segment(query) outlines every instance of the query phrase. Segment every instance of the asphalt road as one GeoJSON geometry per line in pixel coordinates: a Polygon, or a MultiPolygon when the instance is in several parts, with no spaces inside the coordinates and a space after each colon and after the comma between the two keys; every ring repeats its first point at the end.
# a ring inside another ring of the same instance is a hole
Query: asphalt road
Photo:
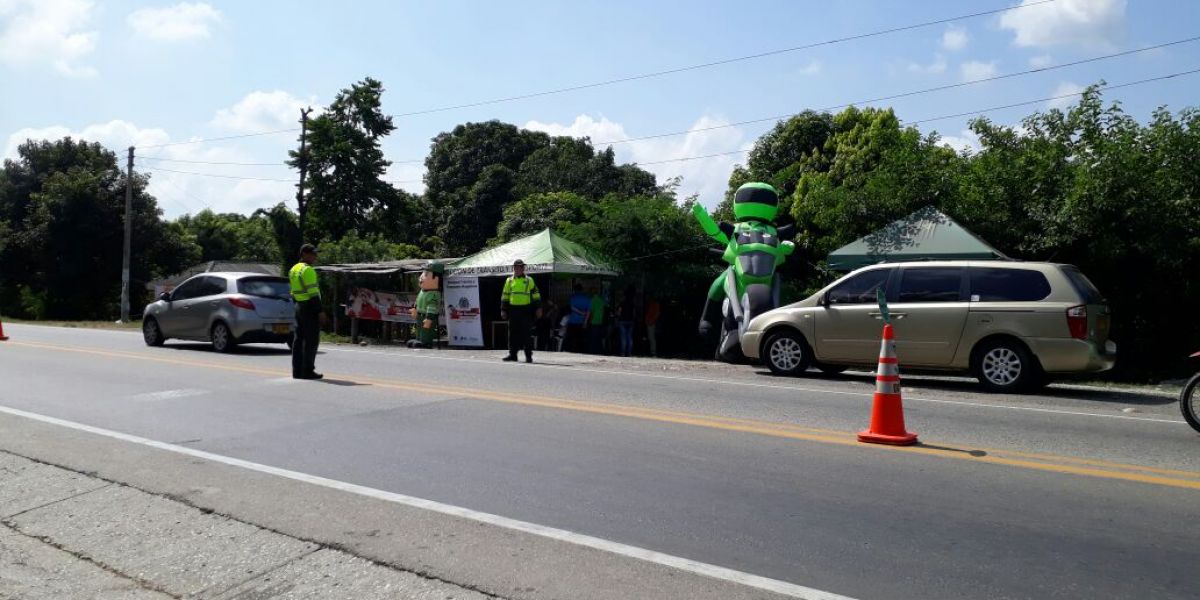
{"type": "Polygon", "coordinates": [[[905,398],[909,428],[919,433],[924,445],[908,450],[858,444],[852,434],[867,424],[871,381],[866,375],[797,379],[772,378],[751,367],[539,354],[539,365],[501,364],[496,353],[443,352],[327,347],[317,361],[326,382],[293,382],[287,353],[262,346],[227,357],[187,343],[147,349],[135,333],[7,326],[11,341],[0,343],[0,405],[276,467],[530,522],[856,598],[1197,598],[1196,566],[1200,564],[1200,438],[1181,421],[1169,397],[1056,387],[1039,396],[1005,397],[980,393],[968,381],[906,377],[905,398]]]}

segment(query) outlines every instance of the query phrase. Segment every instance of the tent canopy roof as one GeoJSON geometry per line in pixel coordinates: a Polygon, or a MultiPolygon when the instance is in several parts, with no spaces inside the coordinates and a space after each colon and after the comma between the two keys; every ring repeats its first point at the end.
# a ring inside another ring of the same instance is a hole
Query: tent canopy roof
{"type": "Polygon", "coordinates": [[[435,259],[408,259],[367,263],[346,263],[319,265],[315,268],[322,272],[356,274],[381,275],[420,271],[424,269],[425,265],[431,262],[440,262],[444,264],[450,264],[461,259],[457,258],[439,258],[435,259]]]}
{"type": "Polygon", "coordinates": [[[511,275],[514,261],[519,259],[524,260],[528,274],[557,273],[587,275],[614,276],[619,273],[614,262],[595,251],[560,236],[548,228],[541,232],[479,252],[452,265],[447,270],[447,275],[511,275]]]}
{"type": "Polygon", "coordinates": [[[943,213],[931,207],[925,207],[829,254],[828,263],[833,270],[848,271],[876,263],[924,260],[1008,260],[1007,256],[985,242],[943,213]]]}

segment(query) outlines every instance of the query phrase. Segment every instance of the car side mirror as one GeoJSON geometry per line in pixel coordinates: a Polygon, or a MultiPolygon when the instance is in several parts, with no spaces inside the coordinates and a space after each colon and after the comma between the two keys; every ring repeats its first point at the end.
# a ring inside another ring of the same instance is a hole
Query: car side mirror
{"type": "Polygon", "coordinates": [[[159,295],[159,300],[166,302],[170,302],[171,300],[171,296],[169,292],[164,292],[159,295]]]}
{"type": "Polygon", "coordinates": [[[827,292],[821,296],[820,305],[825,308],[829,308],[831,305],[830,294],[827,292]]]}

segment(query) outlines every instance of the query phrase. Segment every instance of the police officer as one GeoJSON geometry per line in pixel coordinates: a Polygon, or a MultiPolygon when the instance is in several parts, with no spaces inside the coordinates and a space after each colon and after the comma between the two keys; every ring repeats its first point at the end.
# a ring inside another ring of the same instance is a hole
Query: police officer
{"type": "Polygon", "coordinates": [[[320,325],[326,319],[322,307],[317,273],[313,266],[317,260],[316,248],[310,244],[304,244],[300,251],[299,262],[290,269],[289,278],[291,295],[296,303],[296,318],[297,324],[292,349],[292,363],[293,379],[320,380],[324,375],[315,372],[315,360],[319,343],[320,325]]]}
{"type": "Polygon", "coordinates": [[[531,332],[535,318],[541,315],[541,295],[533,278],[526,275],[524,262],[518,258],[513,264],[514,274],[505,281],[501,297],[501,318],[509,321],[509,353],[503,360],[507,362],[517,361],[518,350],[523,349],[527,363],[531,363],[533,346],[531,332]]]}

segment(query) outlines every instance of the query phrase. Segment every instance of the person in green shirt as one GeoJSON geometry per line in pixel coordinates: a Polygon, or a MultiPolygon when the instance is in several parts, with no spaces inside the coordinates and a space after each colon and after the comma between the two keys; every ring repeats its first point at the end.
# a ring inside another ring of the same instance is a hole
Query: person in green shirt
{"type": "Polygon", "coordinates": [[[605,335],[606,331],[605,320],[606,301],[596,287],[591,288],[591,302],[588,319],[589,343],[589,351],[594,354],[602,354],[605,335]]]}
{"type": "Polygon", "coordinates": [[[444,267],[441,263],[433,262],[426,265],[419,279],[420,292],[418,294],[411,314],[417,322],[418,328],[418,337],[408,342],[409,347],[430,348],[437,337],[439,326],[439,318],[442,302],[440,288],[444,267]]]}

